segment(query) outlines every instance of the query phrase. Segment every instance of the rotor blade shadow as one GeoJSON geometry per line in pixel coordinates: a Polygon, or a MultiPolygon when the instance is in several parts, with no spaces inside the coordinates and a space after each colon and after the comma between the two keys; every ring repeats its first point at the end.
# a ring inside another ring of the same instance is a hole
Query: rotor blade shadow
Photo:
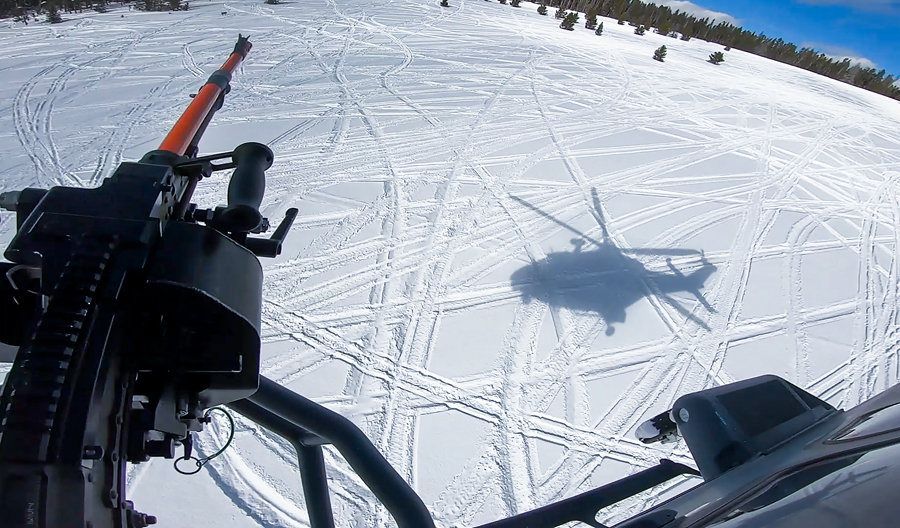
{"type": "Polygon", "coordinates": [[[701,293],[706,281],[717,269],[706,260],[702,251],[689,249],[643,248],[624,249],[617,246],[609,234],[596,191],[592,190],[594,201],[593,217],[597,220],[604,235],[602,242],[589,237],[569,224],[552,216],[524,199],[510,195],[514,200],[543,217],[594,244],[595,249],[583,250],[577,243],[575,252],[551,252],[545,258],[516,270],[510,278],[512,287],[520,291],[525,303],[537,298],[553,306],[565,307],[577,312],[593,312],[599,314],[606,324],[606,335],[613,335],[616,325],[625,322],[627,309],[645,297],[654,296],[686,318],[709,332],[711,327],[670,295],[677,292],[690,292],[711,314],[716,312],[701,293]],[[663,263],[643,262],[632,255],[657,256],[700,256],[700,266],[688,274],[682,273],[667,257],[665,271],[658,271],[663,263]],[[654,269],[648,269],[647,264],[654,264],[654,269]]]}

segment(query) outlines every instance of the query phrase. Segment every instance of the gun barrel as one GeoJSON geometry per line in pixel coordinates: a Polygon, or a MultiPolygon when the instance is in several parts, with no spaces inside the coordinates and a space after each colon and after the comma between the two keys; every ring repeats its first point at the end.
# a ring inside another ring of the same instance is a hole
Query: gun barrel
{"type": "Polygon", "coordinates": [[[252,46],[247,37],[240,36],[232,53],[220,69],[213,73],[175,124],[161,144],[159,150],[171,152],[181,156],[185,154],[195,136],[210,112],[214,112],[216,102],[226,89],[234,71],[238,68],[252,46]]]}

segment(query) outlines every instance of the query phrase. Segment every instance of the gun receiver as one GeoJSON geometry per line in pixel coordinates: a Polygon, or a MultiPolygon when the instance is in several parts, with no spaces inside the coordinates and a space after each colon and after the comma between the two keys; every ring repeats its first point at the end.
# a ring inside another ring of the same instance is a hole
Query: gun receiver
{"type": "Polygon", "coordinates": [[[4,323],[0,328],[0,340],[19,349],[0,398],[0,514],[4,527],[138,528],[155,522],[155,517],[136,512],[125,496],[125,461],[142,462],[153,456],[173,457],[176,444],[191,445],[191,433],[202,430],[203,409],[248,397],[258,390],[262,272],[257,256],[276,256],[298,210],[292,208],[271,240],[249,237],[270,227],[259,211],[265,188],[265,172],[275,159],[270,148],[257,143],[245,143],[228,153],[197,158],[197,146],[214,113],[222,107],[231,76],[252,47],[247,37],[240,36],[226,63],[209,78],[157,150],[148,153],[138,162],[125,162],[97,188],[26,189],[0,195],[0,207],[16,212],[18,231],[4,254],[11,263],[1,264],[4,323]],[[214,171],[234,168],[226,206],[202,212],[189,202],[197,183],[214,171]],[[231,163],[212,164],[227,157],[231,163]]]}

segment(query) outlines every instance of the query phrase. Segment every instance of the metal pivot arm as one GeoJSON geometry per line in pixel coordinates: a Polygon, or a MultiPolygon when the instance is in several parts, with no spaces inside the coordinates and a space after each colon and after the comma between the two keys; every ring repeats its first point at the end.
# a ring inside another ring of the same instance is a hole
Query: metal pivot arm
{"type": "Polygon", "coordinates": [[[270,239],[277,240],[280,244],[285,238],[298,213],[298,208],[289,208],[286,213],[285,218],[270,239]]]}
{"type": "MultiPolygon", "coordinates": [[[[214,227],[224,232],[235,233],[261,232],[268,228],[259,210],[265,190],[265,172],[273,163],[274,155],[270,148],[260,143],[249,142],[239,145],[234,151],[195,158],[176,163],[173,168],[176,174],[189,178],[191,184],[181,196],[175,218],[182,218],[189,208],[189,203],[193,189],[200,178],[209,176],[213,171],[235,169],[229,184],[227,197],[228,205],[203,214],[209,214],[209,218],[199,218],[189,215],[184,219],[191,220],[214,221],[214,227]],[[214,164],[210,162],[228,158],[232,159],[231,163],[214,164]]],[[[151,155],[160,152],[155,150],[151,155]]]]}
{"type": "Polygon", "coordinates": [[[198,209],[195,204],[185,204],[191,198],[187,191],[183,194],[175,217],[190,222],[202,222],[229,236],[259,257],[274,258],[281,253],[282,245],[298,213],[296,208],[287,209],[284,219],[270,238],[266,239],[247,238],[247,233],[263,233],[270,227],[269,220],[262,217],[259,210],[265,187],[265,172],[272,164],[274,156],[271,150],[262,143],[243,143],[232,152],[228,152],[205,156],[181,162],[174,166],[175,173],[189,178],[192,183],[218,170],[235,169],[228,188],[228,206],[211,209],[198,209]],[[215,164],[211,162],[231,157],[232,162],[215,164]]]}
{"type": "MultiPolygon", "coordinates": [[[[273,163],[274,155],[270,148],[260,143],[250,142],[239,145],[233,152],[220,153],[187,160],[174,165],[175,173],[189,178],[193,185],[187,189],[191,191],[199,179],[219,170],[235,169],[228,187],[228,205],[215,211],[205,220],[214,220],[214,227],[225,232],[236,233],[259,232],[267,227],[259,209],[265,190],[265,172],[273,163]],[[231,163],[212,164],[211,162],[231,157],[231,163]]],[[[186,191],[181,197],[175,218],[181,218],[188,209],[191,193],[186,191]]]]}
{"type": "MultiPolygon", "coordinates": [[[[311,440],[318,436],[324,443],[330,443],[336,448],[394,518],[400,528],[434,528],[434,523],[428,510],[422,500],[382,455],[361,430],[346,418],[307,399],[261,375],[257,392],[246,400],[280,418],[284,421],[273,420],[271,415],[262,415],[259,423],[265,426],[273,425],[272,430],[288,439],[305,437],[311,440]]],[[[240,412],[248,411],[252,414],[256,409],[239,402],[234,408],[240,412]]]]}
{"type": "Polygon", "coordinates": [[[291,208],[286,211],[285,217],[279,225],[274,234],[268,239],[247,238],[244,245],[257,256],[273,258],[281,254],[283,242],[298,213],[298,209],[291,208]]]}

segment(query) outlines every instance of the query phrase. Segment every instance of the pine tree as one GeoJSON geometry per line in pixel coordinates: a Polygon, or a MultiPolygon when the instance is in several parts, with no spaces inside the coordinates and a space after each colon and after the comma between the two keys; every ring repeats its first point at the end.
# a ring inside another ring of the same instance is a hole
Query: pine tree
{"type": "Polygon", "coordinates": [[[597,27],[597,10],[593,7],[588,9],[586,15],[585,28],[593,30],[597,27]]]}
{"type": "Polygon", "coordinates": [[[672,31],[672,23],[668,20],[661,20],[657,25],[657,33],[661,35],[666,36],[672,31]]]}
{"type": "Polygon", "coordinates": [[[21,8],[19,14],[16,15],[14,19],[17,22],[23,22],[27,27],[28,23],[29,16],[28,12],[21,8]]]}
{"type": "Polygon", "coordinates": [[[634,32],[637,35],[643,36],[645,33],[645,27],[642,25],[638,25],[640,26],[637,26],[634,32]]]}
{"type": "Polygon", "coordinates": [[[56,4],[52,3],[47,7],[46,21],[53,24],[57,23],[61,23],[63,21],[56,4]]]}
{"type": "Polygon", "coordinates": [[[694,34],[694,27],[695,19],[691,18],[686,18],[685,22],[678,27],[678,29],[681,33],[681,40],[686,41],[690,41],[690,40],[694,34]]]}
{"type": "Polygon", "coordinates": [[[449,3],[448,0],[441,0],[440,6],[445,7],[449,7],[449,3]]]}
{"type": "Polygon", "coordinates": [[[572,31],[574,30],[574,26],[578,21],[579,16],[578,13],[572,12],[567,13],[563,21],[560,25],[560,28],[572,31]]]}
{"type": "Polygon", "coordinates": [[[626,15],[628,6],[626,0],[616,0],[616,3],[613,9],[613,13],[614,13],[619,25],[624,25],[627,14],[626,15]]]}
{"type": "Polygon", "coordinates": [[[537,12],[541,15],[547,16],[547,6],[542,4],[537,8],[537,12]]]}
{"type": "Polygon", "coordinates": [[[565,8],[560,5],[560,6],[555,13],[555,18],[564,20],[567,15],[565,8]]]}
{"type": "Polygon", "coordinates": [[[603,28],[604,30],[603,23],[604,22],[601,22],[595,31],[595,35],[600,36],[603,34],[603,28]]]}
{"type": "Polygon", "coordinates": [[[724,61],[725,59],[723,52],[719,51],[710,54],[709,58],[709,62],[710,62],[717,65],[724,61]]]}
{"type": "Polygon", "coordinates": [[[506,4],[507,3],[506,0],[500,0],[498,1],[502,4],[506,4]]]}
{"type": "Polygon", "coordinates": [[[665,45],[663,45],[654,52],[653,59],[658,61],[663,63],[667,53],[667,49],[665,45]]]}
{"type": "Polygon", "coordinates": [[[510,5],[513,7],[521,7],[520,5],[520,1],[522,0],[510,0],[510,5]]]}

